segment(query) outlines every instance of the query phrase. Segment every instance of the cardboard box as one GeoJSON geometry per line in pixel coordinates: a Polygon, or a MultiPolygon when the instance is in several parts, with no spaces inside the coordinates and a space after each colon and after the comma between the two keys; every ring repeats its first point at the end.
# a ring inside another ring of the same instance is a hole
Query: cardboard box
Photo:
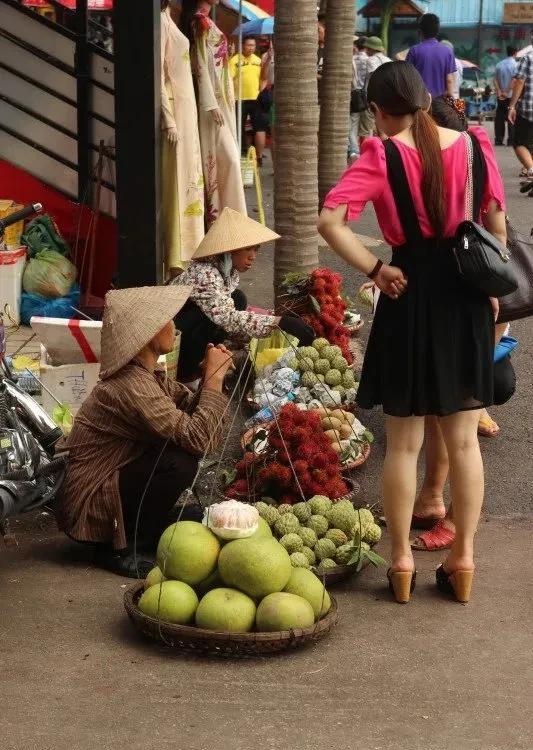
{"type": "Polygon", "coordinates": [[[40,342],[44,345],[51,364],[56,365],[85,363],[94,364],[100,361],[101,349],[101,333],[102,323],[98,321],[85,321],[33,316],[30,322],[31,327],[40,342]]]}
{"type": "Polygon", "coordinates": [[[99,380],[100,363],[74,363],[55,366],[51,364],[46,348],[41,343],[40,370],[40,379],[45,387],[42,391],[42,404],[46,411],[51,415],[57,404],[45,389],[49,390],[61,403],[69,407],[74,416],[99,380]]]}

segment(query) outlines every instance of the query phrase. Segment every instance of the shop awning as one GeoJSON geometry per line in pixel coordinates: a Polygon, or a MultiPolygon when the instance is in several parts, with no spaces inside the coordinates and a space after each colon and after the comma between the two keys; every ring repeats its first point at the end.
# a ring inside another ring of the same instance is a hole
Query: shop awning
{"type": "MultiPolygon", "coordinates": [[[[266,18],[270,15],[269,14],[256,5],[246,0],[242,0],[242,15],[245,20],[256,20],[266,18]]],[[[221,0],[222,5],[238,14],[240,5],[239,0],[221,0]]]]}
{"type": "MultiPolygon", "coordinates": [[[[424,10],[416,3],[412,0],[398,0],[394,8],[393,13],[393,17],[418,17],[424,15],[424,10]]],[[[361,15],[366,18],[380,18],[383,10],[381,3],[376,0],[372,0],[358,11],[358,15],[361,15]]]]}
{"type": "MultiPolygon", "coordinates": [[[[111,11],[113,8],[113,0],[88,0],[88,9],[92,11],[111,11]]],[[[47,0],[23,0],[22,4],[27,7],[39,8],[48,7],[52,4],[47,0]]],[[[56,3],[70,10],[76,10],[76,0],[55,0],[56,3]]]]}

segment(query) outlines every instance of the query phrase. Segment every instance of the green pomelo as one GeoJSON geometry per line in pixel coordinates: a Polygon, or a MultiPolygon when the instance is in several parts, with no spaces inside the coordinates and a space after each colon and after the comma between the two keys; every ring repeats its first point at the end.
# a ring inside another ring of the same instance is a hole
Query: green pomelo
{"type": "Polygon", "coordinates": [[[268,538],[272,538],[272,532],[270,526],[266,520],[261,517],[259,519],[259,524],[258,528],[251,537],[247,537],[253,539],[268,538]]]}
{"type": "Polygon", "coordinates": [[[196,612],[196,623],[198,627],[219,632],[250,632],[254,625],[256,613],[256,606],[253,600],[242,592],[228,588],[218,588],[212,590],[203,597],[196,612]]]}
{"type": "Polygon", "coordinates": [[[289,580],[292,568],[288,553],[279,542],[272,538],[257,539],[249,538],[233,541],[226,545],[221,552],[218,563],[220,575],[226,586],[239,589],[253,598],[258,599],[274,592],[282,591],[289,580]]]}
{"type": "Polygon", "coordinates": [[[163,533],[160,539],[157,550],[157,563],[162,572],[166,577],[182,581],[191,585],[195,585],[206,579],[215,570],[220,549],[220,543],[216,536],[203,524],[192,521],[181,521],[170,526],[163,533]]]}
{"type": "Polygon", "coordinates": [[[313,608],[315,619],[317,620],[328,612],[331,606],[330,596],[317,576],[312,572],[304,568],[293,568],[290,579],[284,590],[284,591],[301,597],[307,600],[313,608]]]}
{"type": "Polygon", "coordinates": [[[294,629],[302,629],[311,627],[315,621],[313,609],[310,603],[302,597],[286,592],[269,594],[262,600],[257,609],[256,622],[257,630],[261,632],[279,632],[294,629]]]}
{"type": "Polygon", "coordinates": [[[165,622],[184,625],[189,623],[193,620],[198,604],[198,598],[194,590],[187,584],[180,581],[168,580],[160,584],[155,585],[146,590],[141,597],[138,605],[140,610],[147,615],[165,622]]]}
{"type": "Polygon", "coordinates": [[[158,566],[156,566],[149,572],[145,580],[144,588],[145,590],[166,580],[158,566]]]}

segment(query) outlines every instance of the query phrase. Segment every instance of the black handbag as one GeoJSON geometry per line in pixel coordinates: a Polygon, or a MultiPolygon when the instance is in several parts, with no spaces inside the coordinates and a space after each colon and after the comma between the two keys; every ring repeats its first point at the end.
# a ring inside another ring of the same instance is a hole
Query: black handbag
{"type": "Polygon", "coordinates": [[[516,291],[501,300],[498,321],[506,323],[533,315],[533,230],[530,238],[521,235],[507,220],[507,244],[510,255],[510,264],[516,275],[518,282],[518,287],[516,291]]]}
{"type": "Polygon", "coordinates": [[[368,104],[366,90],[364,89],[353,89],[351,93],[350,106],[350,114],[358,113],[362,112],[367,109],[368,104]]]}
{"type": "MultiPolygon", "coordinates": [[[[458,271],[465,282],[491,297],[502,298],[516,291],[519,285],[510,262],[510,254],[494,236],[474,221],[468,220],[461,223],[457,229],[454,250],[458,271]]],[[[467,199],[467,213],[474,217],[479,216],[482,197],[487,176],[485,160],[478,141],[472,134],[465,134],[468,157],[468,169],[466,195],[467,199]]]]}

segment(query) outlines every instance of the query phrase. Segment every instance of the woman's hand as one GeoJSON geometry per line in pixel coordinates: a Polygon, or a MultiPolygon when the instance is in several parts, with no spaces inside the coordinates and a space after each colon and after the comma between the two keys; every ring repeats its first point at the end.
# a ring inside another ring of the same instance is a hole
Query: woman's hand
{"type": "Polygon", "coordinates": [[[401,269],[394,266],[387,265],[383,265],[373,280],[378,289],[392,299],[397,299],[403,294],[407,287],[407,278],[401,269]]]}
{"type": "Polygon", "coordinates": [[[203,363],[204,375],[204,385],[211,388],[221,390],[223,381],[227,371],[233,368],[233,361],[231,352],[223,345],[215,346],[209,343],[203,363]]]}
{"type": "Polygon", "coordinates": [[[496,321],[498,320],[499,312],[499,302],[498,298],[493,297],[489,297],[490,300],[494,316],[494,320],[496,321]]]}
{"type": "Polygon", "coordinates": [[[220,127],[224,126],[224,118],[220,109],[216,109],[210,110],[210,113],[216,125],[220,127]]]}
{"type": "Polygon", "coordinates": [[[178,139],[178,132],[176,128],[174,127],[170,127],[165,130],[165,134],[168,141],[171,145],[175,145],[177,143],[178,139]]]}

